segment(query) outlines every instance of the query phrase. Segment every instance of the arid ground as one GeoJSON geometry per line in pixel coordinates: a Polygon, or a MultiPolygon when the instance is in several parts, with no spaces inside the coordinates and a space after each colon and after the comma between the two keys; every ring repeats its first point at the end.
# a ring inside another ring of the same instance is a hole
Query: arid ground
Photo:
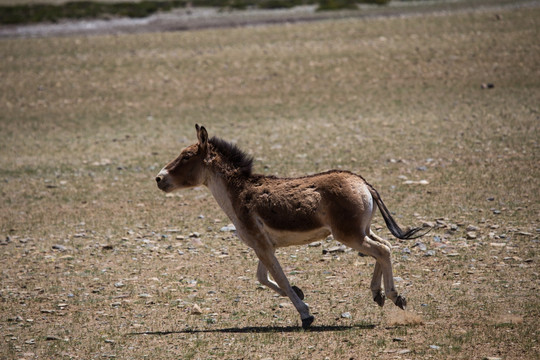
{"type": "Polygon", "coordinates": [[[523,6],[497,7],[419,15],[337,19],[302,23],[191,31],[0,39],[0,359],[539,359],[540,117],[540,5],[524,0],[523,6]],[[297,176],[335,168],[356,171],[374,185],[398,221],[404,225],[432,224],[433,232],[420,239],[400,242],[390,235],[378,213],[372,227],[392,242],[395,283],[410,303],[405,313],[389,302],[381,309],[372,301],[369,287],[374,261],[342,247],[330,238],[310,246],[279,249],[278,257],[292,283],[301,287],[316,318],[311,331],[302,331],[298,314],[289,302],[256,282],[256,255],[237,239],[208,190],[202,187],[166,195],[155,187],[154,175],[185,146],[196,141],[194,123],[204,124],[210,133],[236,143],[255,157],[255,172],[280,176],[297,176]]]}

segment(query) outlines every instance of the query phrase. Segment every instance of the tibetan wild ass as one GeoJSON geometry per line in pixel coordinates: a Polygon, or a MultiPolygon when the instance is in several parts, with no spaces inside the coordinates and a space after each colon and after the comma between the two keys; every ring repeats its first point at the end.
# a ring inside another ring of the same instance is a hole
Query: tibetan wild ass
{"type": "Polygon", "coordinates": [[[257,272],[258,281],[291,300],[301,317],[303,328],[308,328],[314,320],[307,305],[303,302],[304,294],[299,288],[290,284],[275,255],[276,248],[294,245],[302,245],[326,238],[330,233],[338,241],[376,260],[371,285],[373,300],[382,307],[387,297],[403,310],[406,306],[406,298],[398,293],[394,285],[391,260],[391,244],[371,231],[370,224],[377,206],[391,232],[398,239],[409,239],[419,237],[420,228],[413,228],[405,231],[400,228],[381,199],[377,191],[360,176],[350,172],[334,170],[298,178],[282,178],[252,174],[252,158],[232,144],[216,137],[209,139],[206,129],[196,125],[198,142],[184,149],[177,158],[165,166],[155,178],[158,188],[166,192],[203,185],[207,186],[220,206],[235,226],[240,239],[254,250],[259,260],[257,272]],[[384,294],[381,287],[381,279],[384,279],[384,294]]]}

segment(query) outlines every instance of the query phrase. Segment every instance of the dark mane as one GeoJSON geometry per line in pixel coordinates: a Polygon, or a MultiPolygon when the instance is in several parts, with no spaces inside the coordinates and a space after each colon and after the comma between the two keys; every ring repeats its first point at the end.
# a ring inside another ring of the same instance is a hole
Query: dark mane
{"type": "Polygon", "coordinates": [[[253,157],[249,155],[243,151],[235,145],[220,138],[213,136],[209,141],[219,153],[223,155],[225,161],[226,161],[240,172],[243,176],[250,176],[252,173],[253,157]]]}

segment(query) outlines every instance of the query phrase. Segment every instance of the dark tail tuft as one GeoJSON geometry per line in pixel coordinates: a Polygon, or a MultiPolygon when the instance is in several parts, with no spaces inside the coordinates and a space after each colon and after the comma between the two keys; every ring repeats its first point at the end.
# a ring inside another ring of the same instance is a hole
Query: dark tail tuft
{"type": "Polygon", "coordinates": [[[380,196],[377,191],[370,184],[366,183],[382,215],[387,226],[390,231],[396,238],[403,239],[413,239],[421,237],[429,233],[432,229],[431,227],[426,231],[420,234],[417,234],[425,228],[421,227],[417,227],[411,228],[406,231],[400,228],[396,222],[383,202],[380,196]]]}

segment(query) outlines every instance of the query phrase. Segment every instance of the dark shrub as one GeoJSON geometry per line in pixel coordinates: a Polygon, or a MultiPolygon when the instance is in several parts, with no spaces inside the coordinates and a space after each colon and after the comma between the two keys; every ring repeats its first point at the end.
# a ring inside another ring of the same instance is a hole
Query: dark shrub
{"type": "Polygon", "coordinates": [[[356,1],[354,0],[320,0],[319,2],[319,6],[317,9],[317,11],[340,10],[347,9],[357,9],[356,1]]]}

